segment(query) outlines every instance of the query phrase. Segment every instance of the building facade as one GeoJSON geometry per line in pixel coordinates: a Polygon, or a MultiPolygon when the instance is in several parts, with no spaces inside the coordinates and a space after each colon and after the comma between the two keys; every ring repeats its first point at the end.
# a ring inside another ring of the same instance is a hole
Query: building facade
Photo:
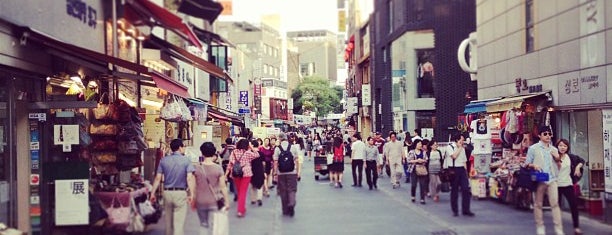
{"type": "Polygon", "coordinates": [[[463,105],[476,98],[476,85],[460,68],[456,61],[457,46],[475,27],[475,0],[455,1],[431,1],[415,0],[407,1],[374,1],[374,13],[371,19],[372,61],[372,101],[377,110],[373,117],[375,121],[375,130],[387,135],[391,131],[421,129],[439,141],[448,139],[457,124],[457,114],[462,112],[463,105]]]}
{"type": "Polygon", "coordinates": [[[336,63],[337,59],[336,48],[336,42],[337,38],[335,33],[327,30],[310,30],[306,31],[299,31],[287,32],[287,39],[294,41],[298,49],[299,57],[299,68],[300,76],[305,77],[314,76],[329,79],[331,85],[335,84],[337,80],[337,67],[336,63]]]}
{"type": "MultiPolygon", "coordinates": [[[[555,140],[562,138],[569,140],[572,152],[584,158],[588,163],[580,184],[582,193],[581,200],[587,203],[593,202],[594,211],[601,210],[602,202],[610,206],[612,195],[612,177],[609,173],[612,166],[610,155],[612,143],[609,138],[612,109],[612,90],[609,86],[612,82],[612,3],[604,0],[576,1],[500,1],[484,0],[477,3],[477,63],[478,97],[483,98],[515,97],[520,102],[527,101],[527,97],[544,93],[549,105],[535,108],[537,112],[545,112],[550,118],[555,140]]],[[[612,221],[612,210],[607,205],[606,220],[612,221]]],[[[487,104],[487,111],[499,111],[498,106],[487,104]]]]}

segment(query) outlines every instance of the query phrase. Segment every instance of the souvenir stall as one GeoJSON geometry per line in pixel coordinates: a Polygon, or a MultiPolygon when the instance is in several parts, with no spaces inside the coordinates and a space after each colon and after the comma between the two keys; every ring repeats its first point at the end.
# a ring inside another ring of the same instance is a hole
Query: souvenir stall
{"type": "MultiPolygon", "coordinates": [[[[543,125],[551,126],[552,121],[549,109],[550,101],[547,97],[548,92],[511,97],[498,100],[487,104],[487,113],[489,120],[487,124],[491,123],[490,136],[490,147],[492,155],[488,168],[491,172],[484,173],[488,176],[488,197],[498,200],[499,202],[511,204],[518,208],[529,209],[532,203],[530,190],[517,186],[517,176],[526,158],[526,154],[528,147],[537,141],[537,127],[543,125]]],[[[487,146],[483,141],[480,146],[487,146]]]]}

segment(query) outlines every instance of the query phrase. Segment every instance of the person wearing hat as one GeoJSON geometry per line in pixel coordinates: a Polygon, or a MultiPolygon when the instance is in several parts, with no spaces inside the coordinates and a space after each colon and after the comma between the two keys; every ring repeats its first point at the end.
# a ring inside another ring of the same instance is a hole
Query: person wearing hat
{"type": "Polygon", "coordinates": [[[278,193],[281,198],[281,200],[283,215],[287,215],[293,217],[295,212],[296,199],[297,187],[297,180],[300,176],[300,169],[301,169],[298,155],[301,148],[297,145],[291,145],[288,141],[286,133],[280,133],[278,137],[279,137],[280,142],[279,146],[275,149],[273,157],[274,163],[274,168],[278,175],[278,183],[277,187],[278,193]],[[282,150],[290,151],[293,157],[294,161],[294,170],[287,172],[281,172],[279,169],[279,159],[282,150]]]}
{"type": "Polygon", "coordinates": [[[558,150],[551,142],[553,134],[549,126],[542,126],[538,128],[538,136],[540,140],[538,143],[534,144],[528,148],[526,163],[528,168],[548,174],[548,181],[538,183],[535,194],[534,209],[534,217],[536,225],[536,235],[542,235],[546,234],[543,218],[543,205],[544,195],[547,193],[552,214],[555,233],[558,235],[564,234],[563,229],[560,208],[558,202],[558,185],[557,183],[560,160],[560,156],[558,150]]]}

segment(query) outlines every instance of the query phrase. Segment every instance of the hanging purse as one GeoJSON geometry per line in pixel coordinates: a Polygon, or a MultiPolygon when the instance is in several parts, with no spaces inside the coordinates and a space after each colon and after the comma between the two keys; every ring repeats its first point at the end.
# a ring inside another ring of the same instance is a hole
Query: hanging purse
{"type": "Polygon", "coordinates": [[[136,205],[133,197],[130,197],[130,209],[131,207],[130,219],[129,223],[126,229],[126,231],[131,233],[136,232],[143,232],[145,229],[144,219],[136,208],[136,205]]]}
{"type": "Polygon", "coordinates": [[[112,152],[95,152],[97,153],[92,153],[95,163],[103,164],[108,163],[114,163],[118,160],[117,159],[116,153],[112,152]]]}
{"type": "Polygon", "coordinates": [[[418,176],[424,176],[428,175],[428,173],[427,169],[424,165],[420,164],[419,164],[415,166],[415,171],[418,176]]]}
{"type": "Polygon", "coordinates": [[[90,130],[89,133],[93,135],[116,135],[118,131],[118,129],[116,125],[112,124],[96,124],[92,123],[90,126],[90,130]]]}
{"type": "Polygon", "coordinates": [[[108,93],[103,93],[100,97],[99,102],[97,107],[93,109],[93,113],[96,120],[102,120],[113,119],[114,111],[114,105],[110,104],[107,104],[103,103],[104,98],[108,98],[108,93]]]}
{"type": "Polygon", "coordinates": [[[174,95],[168,95],[164,101],[164,104],[160,111],[160,118],[167,121],[177,122],[181,120],[182,115],[181,114],[181,108],[177,100],[174,95]]]}

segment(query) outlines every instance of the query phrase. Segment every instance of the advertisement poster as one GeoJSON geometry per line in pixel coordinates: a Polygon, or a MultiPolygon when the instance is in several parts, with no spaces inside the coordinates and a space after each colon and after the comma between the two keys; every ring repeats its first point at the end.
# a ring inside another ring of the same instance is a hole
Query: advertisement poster
{"type": "Polygon", "coordinates": [[[89,192],[89,179],[74,179],[72,180],[55,180],[55,219],[56,225],[85,225],[89,224],[89,206],[88,202],[89,192]]]}
{"type": "Polygon", "coordinates": [[[80,133],[78,125],[54,125],[54,144],[57,145],[78,145],[79,143],[79,133],[80,133]]]}
{"type": "Polygon", "coordinates": [[[612,110],[602,110],[603,122],[603,138],[604,170],[604,176],[605,192],[608,194],[612,194],[612,138],[611,133],[612,135],[612,110]]]}

